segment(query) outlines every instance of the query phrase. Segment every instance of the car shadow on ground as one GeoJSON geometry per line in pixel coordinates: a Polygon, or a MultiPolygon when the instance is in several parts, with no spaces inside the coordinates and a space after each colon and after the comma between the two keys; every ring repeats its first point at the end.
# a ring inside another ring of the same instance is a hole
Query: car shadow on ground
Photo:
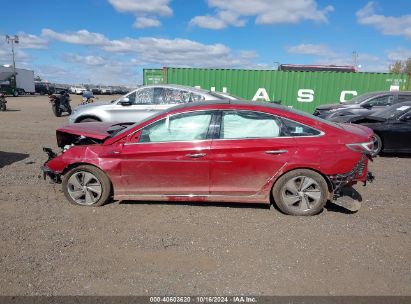
{"type": "Polygon", "coordinates": [[[243,208],[264,209],[268,209],[271,207],[266,204],[244,203],[235,203],[213,202],[197,202],[177,201],[173,202],[167,201],[142,201],[125,200],[121,201],[114,201],[120,204],[125,205],[143,205],[141,204],[148,205],[176,205],[174,206],[180,205],[200,207],[212,207],[233,208],[243,208]]]}
{"type": "Polygon", "coordinates": [[[380,156],[378,157],[387,158],[411,158],[411,153],[382,153],[378,155],[380,156]]]}
{"type": "Polygon", "coordinates": [[[22,110],[16,109],[11,109],[7,108],[6,111],[3,112],[15,112],[20,111],[22,110]]]}
{"type": "Polygon", "coordinates": [[[0,168],[10,165],[14,163],[25,159],[29,157],[29,154],[12,152],[8,152],[0,151],[0,168]]]}

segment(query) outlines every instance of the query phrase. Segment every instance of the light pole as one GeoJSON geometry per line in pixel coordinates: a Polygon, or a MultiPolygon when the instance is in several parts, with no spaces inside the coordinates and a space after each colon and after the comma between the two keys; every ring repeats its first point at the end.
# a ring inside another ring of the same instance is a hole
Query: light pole
{"type": "Polygon", "coordinates": [[[16,76],[15,59],[14,44],[18,44],[19,42],[19,37],[16,35],[13,36],[15,37],[12,37],[8,35],[6,35],[6,39],[7,43],[11,44],[12,48],[13,66],[13,72],[14,86],[15,90],[17,87],[16,76]]]}

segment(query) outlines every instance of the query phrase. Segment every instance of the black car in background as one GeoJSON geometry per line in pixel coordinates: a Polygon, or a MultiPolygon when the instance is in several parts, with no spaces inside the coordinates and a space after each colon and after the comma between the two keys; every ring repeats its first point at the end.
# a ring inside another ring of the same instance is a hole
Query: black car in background
{"type": "Polygon", "coordinates": [[[411,96],[409,101],[395,104],[370,116],[364,115],[353,115],[337,116],[329,119],[330,121],[339,122],[360,124],[371,128],[374,132],[374,149],[373,153],[376,155],[381,152],[407,153],[411,153],[411,96]]]}
{"type": "Polygon", "coordinates": [[[374,113],[384,109],[385,107],[406,101],[411,100],[411,92],[385,91],[383,92],[372,92],[357,96],[343,103],[335,104],[322,105],[316,108],[313,114],[322,118],[329,119],[339,116],[352,115],[371,115],[374,113]]]}

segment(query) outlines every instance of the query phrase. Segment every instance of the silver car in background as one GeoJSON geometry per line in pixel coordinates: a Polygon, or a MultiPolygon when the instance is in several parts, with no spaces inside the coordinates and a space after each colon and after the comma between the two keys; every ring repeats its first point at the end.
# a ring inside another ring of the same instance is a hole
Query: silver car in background
{"type": "Polygon", "coordinates": [[[98,121],[107,122],[138,122],[160,111],[178,104],[201,101],[211,100],[228,99],[237,100],[239,99],[227,93],[215,92],[179,85],[147,85],[134,90],[121,97],[118,99],[106,102],[96,102],[84,105],[81,105],[74,109],[69,119],[69,123],[90,122],[94,122],[98,121]]]}

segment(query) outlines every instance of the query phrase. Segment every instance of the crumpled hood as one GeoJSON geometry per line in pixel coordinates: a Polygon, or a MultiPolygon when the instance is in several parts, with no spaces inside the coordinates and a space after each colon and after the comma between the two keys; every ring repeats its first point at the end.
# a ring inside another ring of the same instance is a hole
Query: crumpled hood
{"type": "Polygon", "coordinates": [[[64,133],[83,136],[101,140],[109,136],[108,129],[116,123],[108,122],[86,122],[88,123],[83,123],[71,124],[58,129],[57,129],[56,133],[64,133]]]}

